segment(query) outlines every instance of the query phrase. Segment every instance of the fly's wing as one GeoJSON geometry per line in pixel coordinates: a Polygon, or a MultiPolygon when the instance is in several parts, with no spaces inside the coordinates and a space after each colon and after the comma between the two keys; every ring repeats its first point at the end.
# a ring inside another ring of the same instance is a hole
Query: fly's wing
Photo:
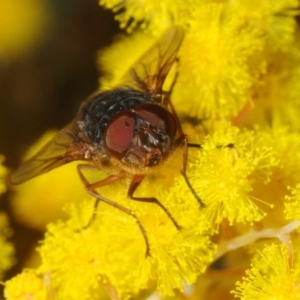
{"type": "Polygon", "coordinates": [[[10,182],[15,185],[15,184],[19,184],[30,179],[34,177],[42,174],[60,166],[75,160],[79,160],[84,159],[85,150],[84,150],[83,143],[78,140],[74,134],[69,131],[67,126],[56,134],[56,136],[51,140],[35,155],[30,159],[22,164],[16,171],[11,174],[10,178],[10,182]]]}
{"type": "Polygon", "coordinates": [[[124,76],[122,80],[122,84],[136,88],[137,87],[143,91],[156,94],[161,95],[164,81],[177,57],[178,52],[184,36],[184,32],[182,28],[178,27],[172,27],[164,33],[154,45],[142,55],[124,76]]]}

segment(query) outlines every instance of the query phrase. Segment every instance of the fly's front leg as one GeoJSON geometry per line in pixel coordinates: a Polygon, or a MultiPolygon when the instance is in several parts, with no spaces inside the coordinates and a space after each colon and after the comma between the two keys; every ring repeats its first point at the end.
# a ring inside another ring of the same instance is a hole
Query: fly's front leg
{"type": "Polygon", "coordinates": [[[135,191],[138,187],[142,181],[145,177],[145,175],[135,175],[132,180],[130,184],[130,186],[128,190],[128,197],[133,200],[142,202],[153,203],[159,206],[167,215],[174,225],[178,230],[181,230],[181,226],[179,225],[178,224],[174,218],[164,205],[159,202],[155,197],[137,197],[133,196],[133,195],[135,191]]]}
{"type": "Polygon", "coordinates": [[[144,228],[136,216],[133,211],[109,199],[104,197],[98,193],[95,189],[115,182],[123,178],[122,176],[116,175],[112,175],[104,179],[94,183],[90,184],[82,172],[83,169],[95,169],[95,167],[88,165],[77,165],[77,170],[80,178],[84,184],[87,192],[91,195],[97,199],[94,205],[94,214],[89,222],[86,227],[90,226],[95,218],[95,212],[101,200],[102,201],[112,206],[117,209],[118,209],[134,218],[139,227],[144,239],[146,246],[146,256],[150,256],[150,251],[149,242],[144,228]]]}
{"type": "Polygon", "coordinates": [[[182,174],[187,185],[194,196],[200,205],[201,207],[205,207],[205,205],[195,191],[190,182],[186,174],[187,163],[188,159],[188,147],[192,147],[201,148],[201,145],[197,144],[189,144],[187,135],[184,134],[178,138],[177,141],[178,144],[183,146],[183,160],[181,168],[181,174],[182,174]]]}
{"type": "Polygon", "coordinates": [[[98,169],[91,165],[84,164],[80,164],[78,165],[77,166],[77,170],[80,178],[84,185],[87,192],[96,198],[96,200],[94,206],[94,212],[89,222],[86,226],[86,228],[90,226],[94,220],[95,218],[95,213],[99,204],[103,197],[96,192],[95,188],[107,185],[117,181],[122,178],[115,175],[112,175],[106,178],[94,183],[90,184],[84,175],[82,171],[82,170],[86,169],[91,170],[91,169],[98,170],[98,169]],[[94,195],[97,194],[97,196],[94,195]]]}

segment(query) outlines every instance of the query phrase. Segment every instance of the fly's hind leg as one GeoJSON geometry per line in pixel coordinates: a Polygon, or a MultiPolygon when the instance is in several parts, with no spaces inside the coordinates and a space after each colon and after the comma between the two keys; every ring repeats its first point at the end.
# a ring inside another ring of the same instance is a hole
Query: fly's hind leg
{"type": "Polygon", "coordinates": [[[90,165],[86,165],[78,165],[77,168],[78,173],[81,180],[84,183],[86,191],[91,195],[97,199],[94,205],[94,213],[92,217],[86,227],[90,226],[95,218],[95,212],[101,200],[102,201],[118,209],[134,218],[143,236],[145,242],[146,248],[146,256],[150,256],[150,251],[149,242],[144,228],[137,217],[133,211],[115,202],[100,195],[95,189],[115,182],[123,178],[122,176],[112,175],[104,179],[94,183],[90,184],[82,172],[83,169],[96,169],[90,165]]]}
{"type": "Polygon", "coordinates": [[[145,175],[135,175],[132,180],[130,186],[128,190],[128,197],[133,200],[142,202],[153,203],[159,206],[166,214],[177,229],[179,230],[183,229],[181,227],[174,218],[164,205],[159,202],[155,197],[137,197],[133,196],[134,193],[137,188],[145,177],[145,175]]]}

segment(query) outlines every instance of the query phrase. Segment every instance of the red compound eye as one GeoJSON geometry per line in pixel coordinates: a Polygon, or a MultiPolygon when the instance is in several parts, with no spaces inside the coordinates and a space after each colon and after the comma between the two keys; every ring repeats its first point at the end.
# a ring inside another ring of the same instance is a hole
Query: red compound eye
{"type": "Polygon", "coordinates": [[[135,124],[135,117],[133,112],[127,111],[123,111],[112,118],[109,123],[106,130],[105,137],[104,142],[105,140],[105,145],[109,152],[117,158],[122,158],[125,154],[130,145],[133,135],[135,124]]]}
{"type": "Polygon", "coordinates": [[[177,130],[177,124],[175,119],[173,115],[165,108],[159,105],[150,103],[145,103],[139,105],[134,108],[134,110],[138,116],[147,121],[152,125],[156,127],[161,130],[167,134],[172,138],[174,138],[176,134],[177,130]]]}

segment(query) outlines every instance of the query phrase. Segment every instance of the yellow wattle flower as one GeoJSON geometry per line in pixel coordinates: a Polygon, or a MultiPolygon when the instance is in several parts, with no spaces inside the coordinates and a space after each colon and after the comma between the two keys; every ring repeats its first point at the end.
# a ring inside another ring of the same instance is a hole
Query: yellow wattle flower
{"type": "MultiPolygon", "coordinates": [[[[137,203],[124,197],[124,188],[120,184],[117,189],[114,185],[114,192],[110,189],[118,203],[133,210],[136,214],[145,230],[149,245],[150,255],[146,255],[146,243],[134,218],[117,209],[101,203],[92,224],[85,228],[93,212],[93,200],[85,201],[77,207],[71,206],[68,210],[72,218],[67,222],[60,222],[50,225],[45,240],[39,250],[43,262],[38,272],[50,274],[51,284],[60,299],[74,299],[80,292],[85,291],[80,299],[91,299],[94,292],[100,289],[103,284],[108,283],[113,286],[119,296],[124,300],[136,294],[142,289],[148,289],[154,286],[161,295],[172,295],[175,289],[183,290],[183,282],[193,283],[199,274],[205,271],[207,266],[212,262],[215,249],[206,232],[207,225],[197,204],[188,206],[183,202],[174,204],[173,197],[161,200],[183,229],[177,230],[172,222],[160,208],[153,204],[137,203]],[[199,217],[195,218],[195,207],[199,217]],[[192,223],[190,213],[194,213],[192,223]]],[[[143,190],[147,190],[147,185],[143,190]]],[[[152,187],[152,196],[154,191],[152,187]]]]}
{"type": "Polygon", "coordinates": [[[4,293],[5,299],[10,300],[21,300],[25,299],[46,300],[52,300],[56,299],[55,296],[50,294],[48,288],[47,279],[40,276],[33,270],[26,270],[21,273],[5,283],[5,288],[4,293]]]}
{"type": "Polygon", "coordinates": [[[265,41],[262,35],[261,29],[236,17],[236,13],[228,3],[211,3],[210,5],[206,4],[199,5],[194,9],[180,55],[180,69],[177,83],[175,87],[173,101],[178,109],[191,116],[202,118],[228,117],[235,116],[247,103],[252,101],[253,87],[263,70],[263,61],[257,61],[255,65],[251,65],[253,58],[262,50],[265,41]]]}
{"type": "Polygon", "coordinates": [[[140,27],[145,30],[155,33],[160,33],[172,25],[184,25],[188,24],[191,12],[195,4],[190,0],[166,0],[162,1],[158,0],[131,0],[127,1],[115,0],[100,0],[100,5],[110,9],[116,13],[115,19],[119,21],[121,28],[125,28],[129,33],[137,27],[140,27]]]}
{"type": "MultiPolygon", "coordinates": [[[[253,194],[253,183],[257,180],[268,182],[271,170],[277,163],[274,156],[274,150],[270,147],[264,144],[259,131],[240,130],[236,127],[221,124],[219,128],[212,134],[207,136],[203,142],[201,151],[199,151],[197,160],[194,164],[195,169],[191,174],[191,181],[195,190],[207,207],[203,212],[211,223],[219,224],[224,218],[229,220],[230,224],[242,222],[252,222],[261,220],[265,216],[265,212],[257,205],[265,199],[257,199],[253,194]]],[[[265,208],[271,205],[266,203],[265,208]]]]}
{"type": "Polygon", "coordinates": [[[278,245],[272,244],[264,247],[264,250],[258,252],[251,265],[250,269],[246,271],[246,276],[244,277],[242,282],[238,282],[237,285],[236,290],[233,292],[236,298],[243,300],[258,299],[264,300],[271,299],[276,299],[283,300],[288,299],[295,300],[300,298],[300,289],[299,285],[300,279],[300,269],[298,253],[294,252],[294,259],[290,257],[292,253],[289,253],[284,245],[278,245]]]}

